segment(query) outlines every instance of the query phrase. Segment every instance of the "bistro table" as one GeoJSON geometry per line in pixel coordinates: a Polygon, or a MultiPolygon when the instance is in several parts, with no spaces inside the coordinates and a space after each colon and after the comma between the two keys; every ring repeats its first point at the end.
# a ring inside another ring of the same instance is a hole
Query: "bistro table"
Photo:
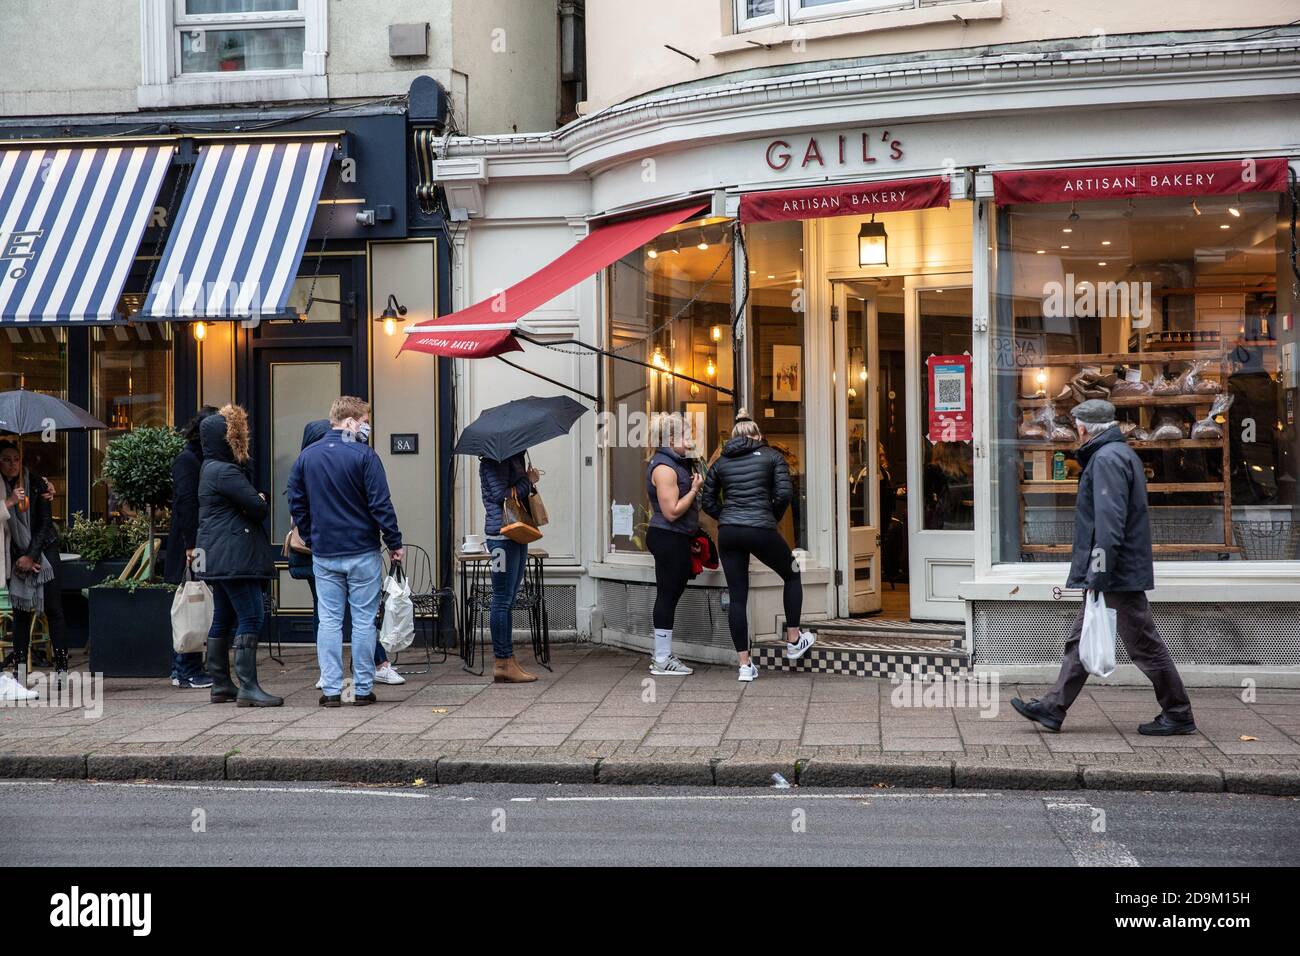
{"type": "MultiPolygon", "coordinates": [[[[460,634],[463,669],[482,676],[490,642],[490,610],[492,593],[490,574],[491,552],[467,552],[457,550],[456,555],[460,579],[460,634]],[[480,643],[482,647],[483,660],[478,669],[474,670],[476,647],[480,643]]],[[[545,597],[545,563],[548,553],[541,549],[529,549],[522,582],[511,610],[527,610],[533,653],[538,664],[550,671],[549,625],[545,597]]]]}

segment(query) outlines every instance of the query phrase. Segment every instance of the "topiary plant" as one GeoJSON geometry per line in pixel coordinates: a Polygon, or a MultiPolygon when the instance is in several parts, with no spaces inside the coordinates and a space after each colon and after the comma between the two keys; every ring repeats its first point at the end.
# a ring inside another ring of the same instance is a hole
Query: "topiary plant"
{"type": "Polygon", "coordinates": [[[183,436],[172,429],[164,427],[140,427],[110,442],[107,449],[101,475],[117,496],[137,510],[147,510],[149,518],[146,573],[145,580],[152,578],[155,560],[154,545],[155,509],[168,503],[172,495],[171,465],[185,445],[183,436]]]}

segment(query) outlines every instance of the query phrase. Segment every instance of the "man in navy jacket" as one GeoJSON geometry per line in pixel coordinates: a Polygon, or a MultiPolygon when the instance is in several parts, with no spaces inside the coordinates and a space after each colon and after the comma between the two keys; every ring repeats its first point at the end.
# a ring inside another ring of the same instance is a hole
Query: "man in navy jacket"
{"type": "Polygon", "coordinates": [[[394,563],[403,560],[402,541],[382,462],[368,443],[370,405],[358,397],[340,396],[330,408],[330,432],[301,452],[291,471],[287,490],[290,512],[300,536],[311,549],[319,604],[317,648],[322,678],[321,707],[340,707],[342,691],[342,627],[345,605],[350,608],[352,624],[351,639],[355,705],[375,703],[373,690],[376,631],[374,622],[380,598],[383,569],[381,543],[387,546],[394,563]]]}

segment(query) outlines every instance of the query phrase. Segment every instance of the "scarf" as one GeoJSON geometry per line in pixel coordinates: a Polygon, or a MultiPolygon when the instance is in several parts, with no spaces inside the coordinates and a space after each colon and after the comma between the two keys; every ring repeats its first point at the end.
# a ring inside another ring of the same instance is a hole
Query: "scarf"
{"type": "MultiPolygon", "coordinates": [[[[54,571],[50,561],[42,559],[40,572],[19,572],[15,561],[9,584],[9,593],[14,608],[21,611],[44,612],[44,584],[53,579],[54,571]]],[[[11,509],[8,521],[8,526],[14,549],[20,554],[25,554],[32,544],[31,518],[34,503],[25,510],[11,509]]],[[[24,469],[22,486],[30,489],[32,485],[30,472],[24,469]]]]}

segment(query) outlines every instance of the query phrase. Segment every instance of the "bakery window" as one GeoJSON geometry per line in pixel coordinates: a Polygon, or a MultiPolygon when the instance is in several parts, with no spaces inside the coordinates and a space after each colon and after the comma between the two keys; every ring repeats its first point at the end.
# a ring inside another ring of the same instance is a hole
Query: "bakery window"
{"type": "Polygon", "coordinates": [[[1070,409],[1091,397],[1113,402],[1120,428],[1142,461],[1147,483],[1155,558],[1159,561],[1293,560],[1298,558],[1296,380],[1297,329],[1284,220],[1290,223],[1290,201],[1280,192],[1245,195],[1165,198],[1008,206],[997,218],[996,306],[991,337],[993,558],[995,562],[1067,561],[1073,538],[1075,492],[1079,471],[1070,409]]]}

